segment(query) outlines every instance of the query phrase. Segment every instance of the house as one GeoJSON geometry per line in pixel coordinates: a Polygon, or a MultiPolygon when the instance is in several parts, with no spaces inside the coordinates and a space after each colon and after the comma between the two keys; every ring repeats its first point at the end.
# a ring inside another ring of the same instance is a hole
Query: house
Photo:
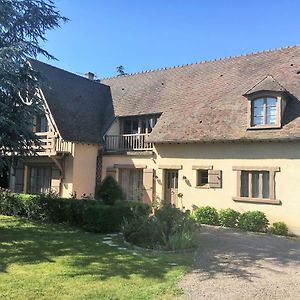
{"type": "Polygon", "coordinates": [[[140,200],[149,203],[154,199],[168,201],[180,207],[191,208],[208,205],[221,209],[230,207],[240,211],[260,210],[266,213],[270,221],[285,221],[293,233],[300,234],[300,119],[300,45],[286,48],[222,59],[104,79],[100,81],[93,80],[93,74],[89,73],[88,79],[34,60],[30,61],[31,65],[44,76],[45,82],[39,92],[44,101],[45,116],[37,116],[35,130],[40,135],[44,145],[37,157],[26,158],[11,170],[10,187],[17,192],[36,193],[55,189],[61,196],[68,197],[75,193],[79,196],[93,194],[97,183],[110,174],[121,184],[126,200],[140,200]]]}

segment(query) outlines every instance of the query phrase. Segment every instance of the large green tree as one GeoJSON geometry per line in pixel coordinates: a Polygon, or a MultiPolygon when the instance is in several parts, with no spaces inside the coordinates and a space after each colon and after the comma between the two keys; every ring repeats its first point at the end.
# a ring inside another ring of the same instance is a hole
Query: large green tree
{"type": "Polygon", "coordinates": [[[0,0],[0,167],[6,164],[16,153],[19,157],[34,154],[33,145],[37,143],[37,139],[32,132],[34,115],[41,111],[41,103],[36,91],[42,79],[28,64],[28,58],[36,58],[39,54],[51,59],[55,58],[41,46],[46,40],[45,33],[49,30],[59,27],[61,23],[68,20],[60,15],[52,0],[0,0]]]}

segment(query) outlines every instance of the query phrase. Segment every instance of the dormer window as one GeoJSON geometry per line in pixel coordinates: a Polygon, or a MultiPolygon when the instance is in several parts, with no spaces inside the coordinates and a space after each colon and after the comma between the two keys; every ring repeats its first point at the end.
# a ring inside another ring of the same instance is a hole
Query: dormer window
{"type": "Polygon", "coordinates": [[[248,100],[248,129],[270,129],[281,128],[282,124],[282,119],[286,105],[287,101],[287,91],[270,75],[262,80],[244,94],[244,95],[248,100]]]}
{"type": "Polygon", "coordinates": [[[262,97],[253,100],[251,105],[252,107],[251,125],[254,126],[259,126],[270,125],[270,126],[274,125],[278,125],[277,114],[278,110],[277,105],[277,98],[273,97],[262,97]]]}

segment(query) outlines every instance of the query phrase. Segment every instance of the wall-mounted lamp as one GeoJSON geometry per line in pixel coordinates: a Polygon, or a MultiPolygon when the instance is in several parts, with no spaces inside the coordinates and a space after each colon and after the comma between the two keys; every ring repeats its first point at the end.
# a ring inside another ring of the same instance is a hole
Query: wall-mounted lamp
{"type": "Polygon", "coordinates": [[[156,179],[160,178],[156,175],[153,177],[156,179]]]}
{"type": "Polygon", "coordinates": [[[183,176],[182,179],[185,180],[188,178],[185,176],[183,176]]]}

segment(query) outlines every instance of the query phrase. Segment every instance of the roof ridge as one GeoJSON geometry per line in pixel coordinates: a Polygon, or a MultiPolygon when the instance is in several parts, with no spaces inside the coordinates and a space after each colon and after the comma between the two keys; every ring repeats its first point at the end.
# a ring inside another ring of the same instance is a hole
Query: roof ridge
{"type": "Polygon", "coordinates": [[[116,75],[117,76],[112,76],[101,78],[99,79],[100,83],[103,80],[107,80],[111,79],[128,77],[142,74],[155,72],[160,71],[168,70],[172,69],[185,67],[195,65],[209,63],[217,61],[224,61],[241,57],[246,57],[254,55],[272,52],[284,50],[297,47],[300,47],[300,43],[299,45],[295,45],[282,47],[264,50],[260,51],[256,51],[243,54],[221,57],[213,59],[200,61],[196,62],[179,65],[177,65],[169,67],[164,67],[153,69],[134,72],[124,75],[120,76],[116,75]]]}
{"type": "Polygon", "coordinates": [[[94,83],[99,84],[99,80],[91,80],[85,77],[69,71],[64,69],[50,64],[36,59],[30,58],[28,58],[28,59],[30,63],[30,60],[35,62],[40,63],[52,68],[58,69],[59,71],[63,71],[69,74],[85,80],[91,83],[94,83]]]}

